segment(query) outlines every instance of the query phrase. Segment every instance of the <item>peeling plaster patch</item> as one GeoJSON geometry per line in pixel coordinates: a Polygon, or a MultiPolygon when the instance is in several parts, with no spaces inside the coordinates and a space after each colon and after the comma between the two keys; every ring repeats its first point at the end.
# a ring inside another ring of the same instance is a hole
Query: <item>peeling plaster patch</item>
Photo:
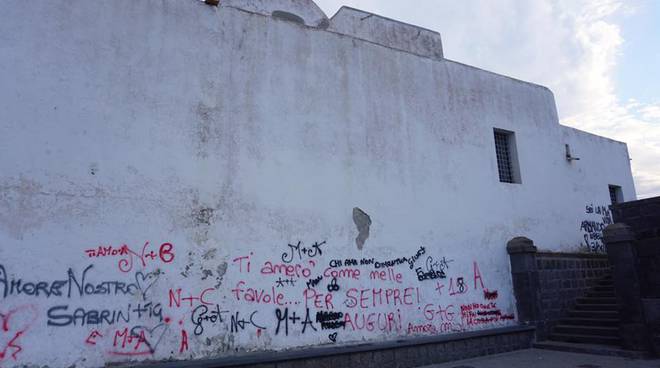
{"type": "Polygon", "coordinates": [[[206,207],[208,208],[203,208],[195,209],[193,212],[193,216],[195,221],[197,225],[210,225],[213,217],[214,212],[214,208],[210,208],[206,207]]]}
{"type": "Polygon", "coordinates": [[[202,276],[201,280],[206,280],[208,277],[213,276],[213,272],[211,270],[203,269],[202,272],[202,276]]]}
{"type": "Polygon", "coordinates": [[[189,276],[189,272],[191,268],[193,265],[193,263],[190,263],[185,266],[185,270],[182,272],[181,273],[182,276],[186,278],[189,276]]]}
{"type": "Polygon", "coordinates": [[[77,185],[73,184],[67,185],[63,188],[54,188],[47,190],[39,182],[21,177],[16,179],[12,178],[7,178],[0,182],[0,230],[4,230],[7,234],[16,239],[23,239],[24,234],[39,228],[50,219],[65,218],[74,218],[97,217],[96,213],[101,203],[100,199],[108,198],[109,194],[103,188],[83,184],[77,185]]]}
{"type": "Polygon", "coordinates": [[[195,112],[199,119],[196,131],[196,138],[198,149],[197,155],[202,158],[208,157],[208,144],[210,140],[213,109],[210,108],[201,103],[197,107],[195,112]]]}
{"type": "Polygon", "coordinates": [[[217,252],[217,249],[214,248],[207,251],[202,255],[202,258],[205,260],[213,259],[215,256],[217,252]]]}
{"type": "Polygon", "coordinates": [[[200,203],[198,196],[198,193],[193,193],[192,204],[189,208],[189,216],[183,216],[183,223],[185,227],[191,230],[190,236],[192,241],[201,246],[208,241],[208,234],[211,227],[215,221],[215,209],[209,206],[200,203]]]}
{"type": "Polygon", "coordinates": [[[359,233],[356,239],[356,244],[358,249],[361,250],[369,236],[370,226],[372,223],[369,215],[356,206],[353,210],[353,220],[356,226],[359,233]]]}
{"type": "Polygon", "coordinates": [[[218,276],[222,277],[226,273],[228,265],[227,262],[222,262],[224,263],[219,264],[217,268],[218,276]]]}
{"type": "Polygon", "coordinates": [[[225,274],[227,270],[227,266],[228,266],[227,262],[222,262],[222,263],[218,265],[217,269],[216,284],[215,283],[214,287],[216,290],[222,285],[223,277],[225,274]]]}

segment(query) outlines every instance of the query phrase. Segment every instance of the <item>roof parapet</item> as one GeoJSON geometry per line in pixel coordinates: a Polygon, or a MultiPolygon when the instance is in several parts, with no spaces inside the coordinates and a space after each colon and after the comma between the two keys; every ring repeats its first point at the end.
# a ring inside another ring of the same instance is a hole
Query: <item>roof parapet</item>
{"type": "Polygon", "coordinates": [[[231,7],[241,9],[249,12],[268,16],[297,23],[302,23],[307,26],[318,28],[326,28],[328,24],[328,19],[324,12],[311,0],[222,0],[220,3],[221,6],[231,7]]]}
{"type": "Polygon", "coordinates": [[[441,37],[440,33],[391,19],[367,12],[344,6],[330,19],[329,31],[351,36],[392,48],[435,59],[443,59],[443,53],[441,37]]]}

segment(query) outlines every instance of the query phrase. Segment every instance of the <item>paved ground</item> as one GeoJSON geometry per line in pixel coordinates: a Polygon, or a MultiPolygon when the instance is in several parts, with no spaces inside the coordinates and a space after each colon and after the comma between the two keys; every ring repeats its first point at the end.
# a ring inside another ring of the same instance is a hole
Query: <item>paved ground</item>
{"type": "Polygon", "coordinates": [[[458,361],[442,364],[431,365],[419,368],[660,368],[660,359],[656,360],[636,360],[625,358],[586,354],[576,353],[561,352],[549,350],[533,349],[512,352],[458,361]]]}

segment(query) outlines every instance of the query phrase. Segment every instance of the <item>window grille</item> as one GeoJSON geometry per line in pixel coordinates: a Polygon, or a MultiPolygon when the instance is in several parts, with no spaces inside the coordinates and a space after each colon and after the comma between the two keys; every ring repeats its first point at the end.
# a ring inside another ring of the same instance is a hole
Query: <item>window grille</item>
{"type": "Polygon", "coordinates": [[[515,183],[514,178],[513,167],[511,157],[511,150],[509,142],[509,134],[496,130],[494,133],[496,153],[500,182],[511,183],[515,183]]]}
{"type": "Polygon", "coordinates": [[[619,186],[613,185],[609,185],[609,191],[611,202],[611,204],[615,204],[619,203],[622,196],[621,191],[621,187],[619,186]]]}

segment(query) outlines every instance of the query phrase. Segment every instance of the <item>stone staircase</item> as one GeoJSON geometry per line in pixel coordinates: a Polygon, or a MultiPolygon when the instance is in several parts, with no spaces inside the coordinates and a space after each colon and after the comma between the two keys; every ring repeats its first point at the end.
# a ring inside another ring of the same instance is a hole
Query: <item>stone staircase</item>
{"type": "Polygon", "coordinates": [[[611,274],[608,274],[598,281],[596,285],[589,289],[584,297],[578,298],[573,308],[568,311],[567,315],[554,326],[548,340],[534,343],[534,347],[543,349],[624,357],[640,359],[647,356],[642,352],[627,350],[621,348],[622,341],[619,332],[620,320],[614,287],[611,274]]]}
{"type": "Polygon", "coordinates": [[[621,345],[621,339],[619,333],[620,318],[611,274],[604,277],[582,297],[577,299],[573,309],[569,310],[567,316],[559,321],[550,334],[549,340],[554,341],[574,343],[608,345],[617,347],[621,345]]]}
{"type": "Polygon", "coordinates": [[[637,359],[645,359],[649,357],[646,352],[640,351],[626,350],[621,347],[622,341],[619,332],[619,307],[617,303],[611,273],[606,275],[587,291],[584,297],[577,299],[575,304],[561,320],[553,328],[548,340],[533,343],[534,348],[542,349],[622,357],[637,359]]]}

